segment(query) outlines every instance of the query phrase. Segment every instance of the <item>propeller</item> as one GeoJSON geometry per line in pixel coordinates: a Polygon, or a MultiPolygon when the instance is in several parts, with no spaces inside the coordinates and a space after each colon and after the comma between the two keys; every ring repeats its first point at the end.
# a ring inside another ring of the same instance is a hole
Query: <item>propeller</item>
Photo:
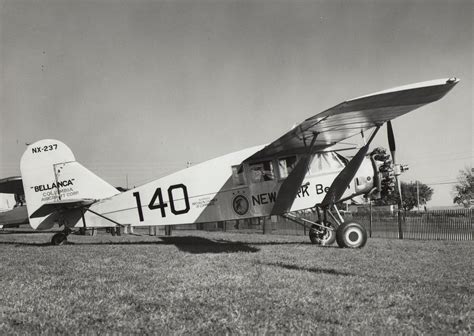
{"type": "Polygon", "coordinates": [[[391,121],[387,121],[387,132],[389,147],[391,153],[392,161],[394,168],[394,173],[396,181],[397,190],[399,195],[399,206],[401,207],[403,203],[402,202],[401,182],[398,176],[400,175],[400,167],[396,163],[396,148],[395,139],[392,126],[391,121]]]}

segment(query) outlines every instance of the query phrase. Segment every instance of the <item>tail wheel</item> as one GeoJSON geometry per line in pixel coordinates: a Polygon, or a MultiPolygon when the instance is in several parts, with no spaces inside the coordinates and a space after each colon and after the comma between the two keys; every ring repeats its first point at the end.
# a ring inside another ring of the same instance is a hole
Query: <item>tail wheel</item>
{"type": "Polygon", "coordinates": [[[309,237],[311,241],[313,244],[317,244],[323,246],[328,246],[332,244],[333,244],[336,239],[336,234],[335,230],[327,229],[317,225],[312,225],[312,226],[309,232],[309,237]]]}
{"type": "Polygon", "coordinates": [[[65,233],[61,232],[59,233],[57,233],[52,237],[51,242],[52,245],[62,245],[66,243],[67,243],[67,236],[65,233]]]}
{"type": "Polygon", "coordinates": [[[339,226],[336,232],[336,240],[339,247],[346,248],[362,248],[366,244],[367,240],[367,233],[364,227],[357,223],[352,223],[348,222],[350,223],[345,223],[339,226]]]}

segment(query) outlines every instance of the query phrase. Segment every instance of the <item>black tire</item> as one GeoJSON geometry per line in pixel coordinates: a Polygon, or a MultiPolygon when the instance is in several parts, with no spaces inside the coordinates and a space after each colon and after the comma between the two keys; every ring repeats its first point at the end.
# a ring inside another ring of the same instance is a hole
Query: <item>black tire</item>
{"type": "Polygon", "coordinates": [[[336,240],[339,247],[346,248],[362,248],[366,244],[367,240],[367,233],[364,227],[357,223],[350,222],[340,225],[336,231],[336,240]]]}
{"type": "Polygon", "coordinates": [[[309,233],[309,237],[312,243],[315,244],[323,246],[328,246],[333,244],[336,239],[336,234],[335,230],[333,230],[325,229],[323,233],[321,233],[321,227],[317,226],[318,225],[313,225],[310,230],[309,233]]]}
{"type": "Polygon", "coordinates": [[[63,244],[67,243],[67,236],[65,233],[59,232],[61,233],[57,233],[52,237],[51,242],[52,245],[65,245],[63,244]]]}

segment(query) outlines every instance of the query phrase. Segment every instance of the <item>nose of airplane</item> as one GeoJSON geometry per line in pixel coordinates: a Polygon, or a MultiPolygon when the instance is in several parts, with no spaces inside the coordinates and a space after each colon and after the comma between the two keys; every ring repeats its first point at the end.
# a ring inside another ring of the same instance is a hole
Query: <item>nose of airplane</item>
{"type": "Polygon", "coordinates": [[[396,179],[395,181],[394,167],[389,154],[388,155],[386,149],[380,147],[373,150],[370,156],[376,169],[375,174],[375,180],[378,180],[378,187],[379,197],[383,198],[393,193],[395,189],[396,179]]]}

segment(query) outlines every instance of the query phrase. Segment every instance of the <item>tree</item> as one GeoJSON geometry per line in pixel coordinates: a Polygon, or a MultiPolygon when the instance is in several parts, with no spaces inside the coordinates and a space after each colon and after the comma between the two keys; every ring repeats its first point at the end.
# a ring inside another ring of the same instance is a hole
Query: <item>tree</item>
{"type": "Polygon", "coordinates": [[[406,210],[410,210],[417,206],[419,200],[419,205],[425,205],[432,197],[433,193],[433,189],[417,180],[416,182],[404,183],[402,181],[402,190],[403,208],[406,210]]]}
{"type": "Polygon", "coordinates": [[[462,205],[467,208],[471,207],[471,202],[474,198],[474,182],[473,169],[467,167],[463,170],[460,170],[457,179],[457,183],[454,187],[454,192],[455,196],[452,202],[456,204],[462,205]]]}
{"type": "MultiPolygon", "coordinates": [[[[402,207],[406,210],[411,210],[418,205],[418,199],[419,201],[419,205],[425,205],[432,197],[433,193],[433,189],[419,181],[407,183],[401,181],[402,196],[403,202],[402,207]]],[[[374,202],[375,205],[391,205],[393,204],[397,205],[399,202],[399,197],[398,192],[394,191],[394,192],[374,202]]]]}

